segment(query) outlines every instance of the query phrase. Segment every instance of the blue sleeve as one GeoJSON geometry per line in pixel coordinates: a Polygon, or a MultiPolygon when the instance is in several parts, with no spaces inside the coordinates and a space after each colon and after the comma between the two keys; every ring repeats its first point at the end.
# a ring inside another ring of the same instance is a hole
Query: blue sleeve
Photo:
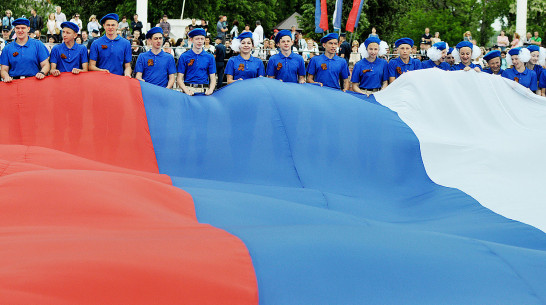
{"type": "Polygon", "coordinates": [[[49,52],[48,50],[42,42],[38,41],[37,49],[39,62],[40,63],[45,60],[49,57],[49,52]]]}
{"type": "Polygon", "coordinates": [[[86,47],[82,45],[81,46],[80,50],[81,56],[81,63],[88,63],[89,61],[88,56],[88,52],[86,47]]]}
{"type": "Polygon", "coordinates": [[[355,83],[359,83],[360,82],[361,72],[362,68],[360,67],[362,66],[361,61],[360,61],[356,63],[353,69],[353,72],[351,76],[351,82],[355,83]]]}
{"type": "Polygon", "coordinates": [[[422,69],[422,65],[420,61],[417,59],[415,59],[415,70],[419,70],[422,69]]]}
{"type": "MultiPolygon", "coordinates": [[[[169,75],[178,73],[177,72],[177,71],[175,63],[174,57],[171,56],[170,60],[169,58],[169,63],[167,69],[169,75]]],[[[140,54],[139,57],[140,59],[140,54]]]]}
{"type": "Polygon", "coordinates": [[[535,71],[531,71],[531,81],[530,90],[534,92],[535,91],[538,89],[537,86],[537,76],[535,71]]]}
{"type": "Polygon", "coordinates": [[[349,78],[350,73],[347,62],[343,59],[343,67],[341,73],[342,79],[346,79],[349,78]]]}
{"type": "Polygon", "coordinates": [[[546,88],[546,71],[543,71],[540,76],[539,81],[539,87],[542,88],[546,88]]]}
{"type": "Polygon", "coordinates": [[[185,56],[181,55],[179,58],[178,65],[178,73],[185,74],[186,74],[186,65],[185,56]]]}
{"type": "Polygon", "coordinates": [[[126,41],[124,53],[124,63],[131,63],[132,59],[132,55],[131,44],[130,45],[129,41],[126,41]]]}
{"type": "Polygon", "coordinates": [[[394,61],[392,61],[388,63],[388,77],[395,77],[396,79],[396,65],[394,61]]]}
{"type": "Polygon", "coordinates": [[[59,60],[58,58],[59,56],[58,45],[57,45],[52,48],[52,49],[50,57],[50,63],[53,63],[57,64],[59,60]]]}
{"type": "Polygon", "coordinates": [[[0,55],[0,65],[4,65],[9,66],[9,62],[8,53],[6,50],[6,48],[4,48],[4,53],[3,51],[0,55]]]}
{"type": "Polygon", "coordinates": [[[89,59],[90,60],[98,61],[98,45],[97,40],[94,40],[92,43],[90,50],[89,59]]]}
{"type": "MultiPolygon", "coordinates": [[[[383,73],[382,82],[390,80],[389,79],[389,75],[388,62],[385,62],[384,66],[383,64],[383,73]]],[[[383,85],[382,83],[381,85],[383,85]]]]}
{"type": "Polygon", "coordinates": [[[144,58],[143,54],[145,53],[140,53],[138,57],[135,66],[135,72],[138,73],[138,72],[143,73],[144,71],[144,58]]]}
{"type": "Polygon", "coordinates": [[[315,58],[317,57],[312,57],[308,65],[308,69],[307,72],[308,74],[315,75],[316,69],[316,62],[315,58]]]}
{"type": "Polygon", "coordinates": [[[229,75],[234,75],[233,66],[234,68],[234,62],[233,58],[230,58],[227,63],[226,65],[224,74],[229,75]]]}
{"type": "Polygon", "coordinates": [[[505,78],[510,79],[509,76],[508,69],[504,71],[501,75],[501,76],[505,78]]]}
{"type": "Polygon", "coordinates": [[[215,60],[213,55],[210,55],[209,58],[209,65],[208,69],[209,73],[207,74],[214,74],[218,71],[216,71],[216,67],[215,60]]]}
{"type": "Polygon", "coordinates": [[[258,76],[265,76],[265,69],[263,61],[261,59],[257,58],[259,62],[258,65],[258,76]]]}
{"type": "Polygon", "coordinates": [[[274,66],[276,66],[276,64],[274,62],[274,57],[272,56],[269,60],[267,66],[267,71],[266,75],[269,76],[274,76],[274,66]]]}
{"type": "Polygon", "coordinates": [[[299,60],[298,75],[301,76],[306,76],[305,65],[305,61],[304,63],[303,56],[302,58],[300,55],[299,60]]]}

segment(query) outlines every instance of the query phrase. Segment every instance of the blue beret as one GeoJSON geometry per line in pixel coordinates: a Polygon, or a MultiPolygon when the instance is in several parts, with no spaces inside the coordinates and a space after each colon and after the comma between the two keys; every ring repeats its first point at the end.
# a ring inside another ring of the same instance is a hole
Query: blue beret
{"type": "Polygon", "coordinates": [[[254,38],[252,36],[252,32],[246,32],[242,33],[236,38],[242,41],[243,39],[248,38],[252,38],[250,39],[254,38]]]}
{"type": "Polygon", "coordinates": [[[200,28],[196,28],[194,29],[188,33],[188,35],[191,39],[192,38],[195,36],[205,36],[206,38],[206,31],[204,29],[200,28]]]}
{"type": "Polygon", "coordinates": [[[364,43],[366,48],[367,48],[369,44],[374,43],[378,44],[379,45],[381,41],[380,40],[379,38],[375,37],[370,37],[368,38],[364,41],[364,43]]]}
{"type": "Polygon", "coordinates": [[[447,47],[447,46],[446,42],[438,42],[432,45],[432,47],[434,47],[439,50],[443,50],[442,51],[446,49],[447,47]]]}
{"type": "Polygon", "coordinates": [[[495,50],[488,52],[484,57],[483,56],[484,60],[488,61],[494,58],[499,57],[500,59],[501,55],[501,52],[498,50],[495,50]]]}
{"type": "Polygon", "coordinates": [[[455,48],[450,47],[447,53],[448,55],[452,53],[454,49],[455,48]]]}
{"type": "Polygon", "coordinates": [[[538,52],[540,51],[540,47],[536,45],[530,45],[526,47],[528,48],[530,52],[538,52]]]}
{"type": "Polygon", "coordinates": [[[331,40],[336,39],[334,40],[339,40],[339,35],[336,33],[330,33],[320,39],[320,43],[325,43],[331,40]]]}
{"type": "Polygon", "coordinates": [[[464,47],[467,47],[471,49],[472,51],[473,47],[473,44],[471,42],[467,41],[462,41],[460,42],[456,45],[456,49],[459,50],[464,47]]]}
{"type": "Polygon", "coordinates": [[[105,23],[108,20],[115,20],[117,23],[119,20],[119,16],[117,14],[113,13],[110,13],[106,15],[100,20],[101,25],[105,23]]]}
{"type": "Polygon", "coordinates": [[[145,34],[146,39],[151,39],[154,34],[159,33],[163,35],[163,31],[161,27],[153,27],[145,34]]]}
{"type": "Polygon", "coordinates": [[[13,26],[22,25],[27,25],[25,26],[30,27],[30,21],[28,19],[24,18],[19,18],[15,20],[14,20],[12,24],[13,26]]]}
{"type": "Polygon", "coordinates": [[[79,31],[79,28],[75,23],[71,22],[64,22],[61,24],[61,28],[63,28],[67,27],[71,29],[76,33],[80,32],[79,31]]]}
{"type": "Polygon", "coordinates": [[[395,46],[397,49],[400,45],[405,44],[407,44],[411,46],[412,48],[414,45],[414,41],[410,38],[400,38],[395,42],[395,46]]]}
{"type": "Polygon", "coordinates": [[[519,55],[519,53],[521,49],[521,47],[517,47],[517,48],[510,49],[508,53],[510,54],[508,55],[519,55]]]}
{"type": "Polygon", "coordinates": [[[285,36],[292,38],[291,33],[290,31],[286,30],[280,30],[275,37],[275,42],[276,44],[279,43],[280,39],[285,36]]]}

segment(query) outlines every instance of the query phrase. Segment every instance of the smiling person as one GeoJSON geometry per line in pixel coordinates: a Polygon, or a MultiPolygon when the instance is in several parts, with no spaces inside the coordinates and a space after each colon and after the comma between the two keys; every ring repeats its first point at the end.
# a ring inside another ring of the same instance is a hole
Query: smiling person
{"type": "Polygon", "coordinates": [[[475,70],[476,72],[480,72],[482,68],[478,65],[471,62],[477,58],[481,55],[481,49],[468,41],[463,41],[458,43],[452,53],[455,60],[458,63],[452,66],[451,70],[454,71],[462,70],[465,71],[475,70]]]}
{"type": "Polygon", "coordinates": [[[368,95],[375,93],[387,87],[389,78],[388,69],[388,62],[384,59],[377,57],[386,54],[386,49],[382,48],[380,39],[376,37],[369,37],[364,42],[363,47],[360,51],[363,59],[355,64],[351,78],[353,91],[368,95]]]}
{"type": "Polygon", "coordinates": [[[341,89],[340,82],[341,78],[343,81],[343,92],[349,90],[349,70],[347,62],[336,54],[339,43],[339,35],[336,33],[331,33],[323,37],[322,37],[320,41],[325,49],[325,53],[321,55],[312,57],[308,65],[308,77],[307,79],[308,83],[318,83],[325,86],[338,89],[341,89]]]}
{"type": "Polygon", "coordinates": [[[502,77],[513,80],[528,88],[537,94],[541,94],[540,90],[538,90],[537,81],[537,77],[536,73],[525,66],[525,63],[529,61],[531,57],[530,51],[526,48],[518,47],[510,50],[507,58],[508,66],[514,66],[511,68],[507,69],[502,73],[502,77]]]}
{"type": "Polygon", "coordinates": [[[25,18],[17,18],[13,23],[16,35],[16,39],[4,47],[0,56],[0,63],[1,67],[0,74],[4,82],[10,82],[14,79],[34,76],[38,79],[43,79],[48,73],[50,69],[49,56],[49,52],[43,43],[38,40],[29,38],[28,33],[30,29],[30,21],[25,18]]]}
{"type": "Polygon", "coordinates": [[[483,70],[483,72],[490,74],[499,75],[503,75],[501,74],[505,71],[501,69],[501,51],[497,50],[494,50],[489,52],[483,57],[487,62],[489,67],[483,70]]]}
{"type": "Polygon", "coordinates": [[[101,23],[105,30],[105,35],[99,38],[94,40],[91,46],[89,57],[89,71],[105,71],[113,74],[120,75],[131,76],[131,63],[132,55],[130,42],[117,34],[119,16],[117,14],[111,13],[106,15],[101,19],[101,23]]]}
{"type": "Polygon", "coordinates": [[[265,70],[263,61],[258,58],[251,55],[254,47],[252,32],[243,32],[235,39],[232,42],[231,49],[236,52],[238,51],[241,53],[237,56],[234,56],[229,59],[225,69],[225,74],[227,79],[227,83],[230,84],[236,81],[260,77],[265,75],[265,70]]]}
{"type": "Polygon", "coordinates": [[[535,71],[536,74],[538,79],[539,79],[543,71],[543,67],[539,64],[540,51],[540,47],[536,45],[530,45],[527,47],[530,52],[531,57],[529,61],[529,62],[526,63],[526,67],[530,69],[531,70],[535,71]]]}
{"type": "Polygon", "coordinates": [[[79,28],[75,23],[69,22],[64,22],[60,25],[63,29],[62,33],[63,41],[62,43],[53,47],[50,60],[51,64],[51,74],[54,76],[59,76],[61,72],[71,72],[74,74],[78,74],[83,71],[88,71],[88,57],[87,48],[81,44],[77,44],[75,40],[78,35],[79,28]]]}
{"type": "Polygon", "coordinates": [[[400,56],[390,61],[388,66],[389,74],[389,83],[391,83],[403,74],[412,71],[421,69],[421,63],[418,59],[410,57],[412,49],[414,42],[411,38],[400,38],[395,42],[395,46],[399,55],[400,56]]]}
{"type": "Polygon", "coordinates": [[[136,74],[135,78],[152,84],[170,89],[173,87],[176,76],[176,67],[174,57],[162,50],[163,35],[163,31],[161,27],[155,27],[146,32],[146,39],[151,43],[152,49],[145,53],[141,53],[138,57],[135,67],[136,74]]]}
{"type": "Polygon", "coordinates": [[[445,71],[451,71],[451,66],[445,62],[449,48],[448,44],[445,42],[436,42],[432,47],[427,50],[427,55],[429,59],[421,64],[422,69],[434,68],[438,68],[445,71]]]}
{"type": "Polygon", "coordinates": [[[302,56],[296,53],[292,52],[293,41],[291,36],[291,32],[287,30],[280,30],[275,37],[275,44],[279,47],[281,52],[272,56],[271,57],[268,62],[267,69],[267,73],[268,77],[280,80],[284,82],[301,83],[305,83],[305,77],[306,73],[305,68],[305,63],[302,56]]]}
{"type": "Polygon", "coordinates": [[[178,63],[178,73],[177,84],[183,91],[185,93],[191,96],[195,93],[205,93],[205,95],[209,95],[213,93],[216,85],[216,66],[214,56],[208,53],[204,50],[204,46],[206,34],[205,30],[201,28],[196,28],[189,32],[188,35],[193,48],[185,52],[180,55],[178,63]]]}

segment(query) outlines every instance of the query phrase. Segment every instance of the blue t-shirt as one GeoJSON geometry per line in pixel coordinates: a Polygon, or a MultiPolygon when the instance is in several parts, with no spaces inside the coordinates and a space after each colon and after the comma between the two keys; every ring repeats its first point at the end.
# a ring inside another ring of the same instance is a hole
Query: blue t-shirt
{"type": "Polygon", "coordinates": [[[109,39],[105,34],[99,38],[94,40],[91,46],[89,57],[90,60],[95,60],[97,68],[108,70],[111,74],[124,75],[124,63],[130,63],[132,58],[131,45],[128,40],[118,35],[114,40],[109,39]]]}
{"type": "Polygon", "coordinates": [[[10,77],[16,77],[23,76],[27,77],[36,75],[41,69],[40,63],[49,58],[49,52],[43,43],[39,40],[28,38],[28,41],[22,46],[15,41],[6,45],[2,51],[0,58],[0,65],[9,66],[9,72],[10,77]]]}
{"type": "Polygon", "coordinates": [[[163,87],[167,87],[169,78],[169,75],[177,73],[174,57],[170,54],[167,53],[162,50],[156,55],[151,50],[140,54],[137,59],[135,67],[135,72],[140,72],[144,81],[156,85],[163,87]]]}
{"type": "Polygon", "coordinates": [[[349,76],[349,71],[347,63],[344,59],[336,55],[331,59],[323,54],[318,56],[314,56],[309,63],[307,72],[312,75],[314,75],[314,81],[319,82],[326,86],[334,88],[341,89],[340,84],[340,79],[347,79],[349,76]]]}
{"type": "Polygon", "coordinates": [[[445,71],[449,71],[451,70],[451,66],[447,63],[446,62],[442,62],[438,65],[434,64],[436,63],[430,59],[426,61],[421,63],[421,69],[438,68],[445,71]]]}
{"type": "MultiPolygon", "coordinates": [[[[451,67],[451,71],[456,71],[463,70],[466,66],[461,62],[457,64],[456,64],[451,67]]],[[[481,66],[473,63],[470,63],[469,67],[472,69],[476,68],[477,66],[481,71],[481,66]]]]}
{"type": "Polygon", "coordinates": [[[88,55],[87,48],[82,45],[75,43],[72,48],[68,48],[64,42],[62,44],[56,45],[52,48],[50,59],[50,63],[54,63],[57,65],[57,69],[61,72],[71,72],[75,68],[81,69],[83,68],[82,64],[88,62],[88,55]]]}
{"type": "MultiPolygon", "coordinates": [[[[483,70],[484,73],[493,74],[493,72],[491,68],[487,68],[483,70]]],[[[501,74],[505,71],[502,69],[500,69],[499,73],[495,75],[503,75],[501,74]]]]}
{"type": "Polygon", "coordinates": [[[274,55],[269,59],[267,67],[267,76],[273,76],[277,79],[281,80],[284,82],[290,82],[294,83],[298,82],[298,76],[306,76],[305,63],[302,56],[291,51],[291,54],[287,57],[280,53],[274,55]]]}
{"type": "Polygon", "coordinates": [[[537,75],[537,79],[540,79],[540,75],[541,76],[543,71],[543,67],[539,64],[535,64],[533,70],[536,74],[537,75]]]}
{"type": "Polygon", "coordinates": [[[502,75],[502,77],[513,80],[528,88],[533,92],[537,90],[537,77],[535,72],[527,68],[521,73],[514,68],[510,68],[505,70],[502,75]]]}
{"type": "Polygon", "coordinates": [[[359,83],[359,87],[363,89],[377,89],[381,88],[384,81],[388,81],[389,76],[388,71],[388,63],[385,59],[377,58],[374,62],[370,62],[365,58],[355,64],[351,78],[351,82],[355,83],[359,83]]]}
{"type": "Polygon", "coordinates": [[[184,82],[192,84],[209,84],[209,74],[216,74],[216,66],[214,56],[202,50],[198,55],[191,49],[180,55],[178,63],[178,73],[184,74],[184,82]]]}
{"type": "Polygon", "coordinates": [[[229,59],[225,69],[225,75],[232,75],[234,80],[243,79],[248,79],[255,78],[265,75],[265,70],[263,62],[258,58],[251,56],[247,61],[239,55],[229,59]]]}
{"type": "Polygon", "coordinates": [[[546,88],[546,73],[541,73],[540,77],[539,78],[539,87],[542,88],[546,88]]]}
{"type": "Polygon", "coordinates": [[[410,57],[408,63],[404,63],[400,57],[398,57],[390,61],[388,65],[389,77],[393,77],[397,78],[404,73],[411,71],[417,70],[421,69],[421,63],[419,60],[410,57]]]}

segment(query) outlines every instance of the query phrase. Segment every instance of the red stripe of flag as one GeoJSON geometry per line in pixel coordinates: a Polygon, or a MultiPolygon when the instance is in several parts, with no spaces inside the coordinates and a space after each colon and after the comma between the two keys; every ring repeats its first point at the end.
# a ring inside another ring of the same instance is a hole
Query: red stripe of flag
{"type": "Polygon", "coordinates": [[[361,3],[362,0],[353,0],[353,4],[346,25],[346,31],[351,32],[355,31],[354,30],[357,17],[360,10],[359,10],[361,3]]]}
{"type": "Polygon", "coordinates": [[[324,31],[328,31],[328,23],[327,4],[327,0],[321,0],[321,11],[320,28],[324,30],[324,31]]]}

